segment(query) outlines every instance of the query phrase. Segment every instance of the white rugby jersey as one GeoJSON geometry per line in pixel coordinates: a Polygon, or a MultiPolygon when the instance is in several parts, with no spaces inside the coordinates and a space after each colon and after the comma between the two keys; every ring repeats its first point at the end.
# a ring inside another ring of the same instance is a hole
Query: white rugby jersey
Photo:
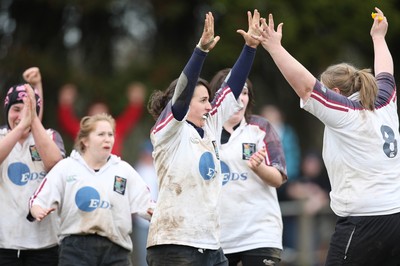
{"type": "MultiPolygon", "coordinates": [[[[58,213],[61,219],[59,237],[59,241],[70,235],[97,234],[104,237],[126,249],[133,250],[130,235],[132,228],[131,214],[136,213],[142,216],[147,216],[147,209],[151,206],[150,191],[138,173],[126,162],[112,154],[107,163],[96,172],[88,166],[79,153],[73,150],[70,157],[62,160],[50,171],[30,200],[29,205],[39,205],[44,208],[57,207],[56,213],[49,214],[54,217],[58,213]]],[[[49,218],[47,216],[42,222],[49,218]]]]}
{"type": "MultiPolygon", "coordinates": [[[[42,223],[31,223],[26,218],[29,211],[28,202],[30,197],[34,192],[47,174],[44,169],[44,165],[36,149],[35,143],[32,134],[30,134],[23,144],[17,143],[13,148],[10,153],[0,165],[0,211],[1,215],[0,222],[0,248],[11,249],[38,249],[51,247],[57,245],[57,232],[58,228],[57,224],[56,217],[51,217],[42,223]]],[[[62,140],[58,132],[47,128],[46,133],[54,140],[63,156],[65,152],[62,140]]],[[[0,130],[0,139],[4,138],[8,131],[6,127],[0,130]]]]}
{"type": "Polygon", "coordinates": [[[276,188],[269,186],[248,167],[248,161],[252,154],[264,147],[266,148],[266,154],[265,163],[278,169],[286,177],[286,164],[283,151],[279,137],[267,120],[258,116],[251,116],[248,123],[243,119],[239,127],[234,130],[227,143],[222,144],[220,151],[223,177],[223,185],[220,204],[221,218],[221,245],[225,254],[234,253],[259,248],[277,248],[282,249],[282,218],[276,188]]]}
{"type": "Polygon", "coordinates": [[[147,246],[170,244],[184,245],[207,249],[220,249],[219,236],[219,218],[218,203],[222,182],[219,157],[219,151],[221,131],[224,122],[240,107],[229,87],[220,90],[213,102],[211,111],[204,127],[204,138],[201,138],[195,128],[186,121],[186,117],[180,122],[172,116],[171,101],[166,107],[160,116],[152,130],[151,137],[154,148],[153,156],[159,180],[159,191],[157,205],[151,220],[150,225],[147,246]]]}
{"type": "Polygon", "coordinates": [[[301,102],[301,106],[322,121],[325,125],[323,148],[323,157],[330,180],[332,189],[330,193],[332,210],[339,216],[360,216],[385,215],[400,212],[400,156],[399,152],[400,144],[396,89],[394,78],[390,73],[382,73],[376,76],[379,89],[378,97],[375,103],[375,111],[366,110],[360,105],[357,93],[348,98],[325,88],[318,80],[310,97],[306,103],[301,102]]]}

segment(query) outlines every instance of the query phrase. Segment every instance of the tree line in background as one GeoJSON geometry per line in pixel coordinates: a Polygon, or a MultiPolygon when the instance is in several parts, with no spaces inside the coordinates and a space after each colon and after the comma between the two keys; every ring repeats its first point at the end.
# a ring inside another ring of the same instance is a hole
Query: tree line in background
{"type": "MultiPolygon", "coordinates": [[[[95,100],[107,100],[113,112],[120,112],[126,103],[125,90],[127,84],[134,80],[143,82],[148,88],[147,97],[153,90],[166,88],[170,81],[178,77],[192,50],[200,37],[205,13],[211,10],[216,18],[216,33],[222,39],[206,60],[202,76],[208,80],[220,69],[232,66],[244,43],[242,37],[235,31],[240,28],[246,30],[247,20],[246,11],[257,8],[264,17],[270,12],[274,14],[275,22],[284,22],[283,44],[294,56],[317,76],[330,64],[346,61],[363,68],[373,68],[373,48],[369,33],[372,24],[371,13],[376,5],[383,10],[389,22],[388,44],[394,58],[395,68],[400,62],[399,46],[400,22],[400,2],[395,0],[383,1],[369,1],[350,0],[342,1],[320,0],[272,0],[268,1],[252,0],[192,0],[188,1],[168,0],[99,0],[95,1],[5,0],[0,2],[0,73],[1,101],[8,86],[22,82],[21,73],[30,66],[38,66],[42,72],[45,100],[45,126],[57,128],[55,109],[58,90],[64,83],[71,82],[76,83],[82,96],[79,107],[95,100]]],[[[285,111],[287,121],[293,125],[299,134],[301,145],[318,147],[322,139],[322,124],[299,108],[299,100],[263,49],[259,49],[250,77],[254,84],[257,98],[256,108],[266,103],[275,103],[285,111]]],[[[143,125],[137,134],[146,138],[153,122],[150,115],[144,115],[143,125]]],[[[85,113],[82,107],[78,112],[85,113]]],[[[4,123],[3,115],[0,120],[4,123]]]]}

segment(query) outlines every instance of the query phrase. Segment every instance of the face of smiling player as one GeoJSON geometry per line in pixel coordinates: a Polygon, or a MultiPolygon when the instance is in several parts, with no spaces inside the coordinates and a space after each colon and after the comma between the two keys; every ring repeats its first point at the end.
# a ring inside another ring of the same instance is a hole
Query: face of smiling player
{"type": "Polygon", "coordinates": [[[190,103],[188,116],[187,120],[191,122],[198,127],[202,127],[205,125],[205,121],[207,116],[211,109],[211,105],[209,101],[209,94],[207,88],[203,85],[198,85],[195,89],[193,96],[190,103]]]}
{"type": "Polygon", "coordinates": [[[8,115],[8,122],[10,126],[11,129],[14,129],[19,123],[21,121],[22,111],[24,107],[24,103],[18,103],[11,106],[8,115]]]}
{"type": "MultiPolygon", "coordinates": [[[[23,112],[25,105],[24,103],[16,103],[18,104],[13,104],[10,108],[8,114],[8,124],[10,125],[10,129],[14,129],[21,121],[23,114],[23,112]]],[[[29,134],[30,128],[28,128],[23,134],[22,139],[26,139],[29,134]]]]}

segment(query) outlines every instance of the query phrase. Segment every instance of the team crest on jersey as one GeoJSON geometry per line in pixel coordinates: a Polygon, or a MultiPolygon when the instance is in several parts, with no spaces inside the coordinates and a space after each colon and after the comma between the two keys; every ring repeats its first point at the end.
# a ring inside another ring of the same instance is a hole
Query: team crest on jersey
{"type": "Polygon", "coordinates": [[[122,177],[116,176],[115,175],[114,187],[114,191],[122,195],[124,195],[126,187],[127,179],[122,177]]]}
{"type": "Polygon", "coordinates": [[[33,161],[41,161],[41,159],[37,149],[35,145],[32,145],[29,147],[32,160],[33,161]]]}
{"type": "Polygon", "coordinates": [[[256,144],[254,143],[242,143],[242,159],[245,160],[249,160],[252,155],[256,152],[256,144]]]}
{"type": "Polygon", "coordinates": [[[216,156],[218,160],[220,160],[218,147],[216,141],[212,141],[212,142],[216,156]]]}

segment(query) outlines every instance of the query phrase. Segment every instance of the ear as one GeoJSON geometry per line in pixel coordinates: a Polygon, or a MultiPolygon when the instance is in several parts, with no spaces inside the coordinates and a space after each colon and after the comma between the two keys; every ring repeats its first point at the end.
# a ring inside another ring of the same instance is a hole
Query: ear
{"type": "Polygon", "coordinates": [[[88,142],[89,142],[87,137],[84,138],[83,137],[81,141],[82,143],[85,147],[86,149],[88,146],[88,142]]]}
{"type": "Polygon", "coordinates": [[[341,92],[338,88],[334,87],[336,88],[332,88],[332,90],[339,94],[341,94],[341,92]]]}

